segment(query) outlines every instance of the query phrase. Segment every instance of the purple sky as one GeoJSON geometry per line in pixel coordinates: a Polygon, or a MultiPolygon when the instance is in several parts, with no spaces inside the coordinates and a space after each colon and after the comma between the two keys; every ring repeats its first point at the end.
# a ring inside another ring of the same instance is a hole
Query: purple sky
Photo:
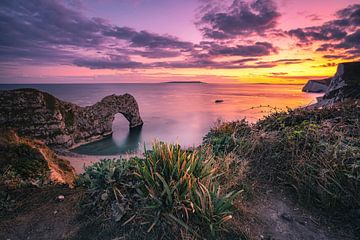
{"type": "Polygon", "coordinates": [[[70,0],[64,1],[42,0],[1,0],[0,5],[0,83],[114,82],[157,82],[173,80],[198,80],[212,82],[258,82],[281,83],[300,83],[311,77],[319,78],[333,74],[338,62],[359,60],[360,54],[360,5],[358,0],[221,0],[187,0],[183,1],[167,0],[70,0]]]}

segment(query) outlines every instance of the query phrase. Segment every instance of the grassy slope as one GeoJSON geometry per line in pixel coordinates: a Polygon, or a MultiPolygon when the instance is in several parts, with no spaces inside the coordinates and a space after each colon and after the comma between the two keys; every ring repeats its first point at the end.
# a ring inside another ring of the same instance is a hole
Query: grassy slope
{"type": "MultiPolygon", "coordinates": [[[[255,230],[248,225],[259,216],[253,216],[246,207],[258,208],[260,213],[269,210],[268,203],[261,202],[264,195],[263,188],[277,186],[309,209],[320,209],[321,214],[340,219],[344,225],[348,224],[352,230],[359,233],[360,185],[360,105],[356,102],[336,105],[333,109],[309,110],[300,109],[292,111],[273,114],[253,125],[249,125],[246,121],[242,121],[219,124],[205,136],[203,146],[196,150],[184,150],[177,146],[157,143],[153,151],[148,151],[143,159],[135,158],[127,162],[107,160],[89,167],[78,183],[86,188],[85,193],[78,201],[81,207],[69,204],[66,211],[77,213],[80,218],[75,219],[71,213],[71,223],[78,232],[65,233],[76,239],[90,239],[123,237],[127,239],[146,239],[151,238],[174,239],[218,238],[225,239],[249,239],[262,233],[263,229],[255,230]]],[[[292,209],[296,206],[285,203],[285,209],[292,209]]],[[[280,202],[275,205],[284,208],[284,203],[280,202]]],[[[71,228],[66,227],[67,231],[76,231],[71,228]]],[[[274,215],[273,211],[266,215],[274,215]]],[[[307,228],[302,226],[301,231],[307,228]]],[[[60,194],[62,190],[53,195],[60,194]]]]}
{"type": "MultiPolygon", "coordinates": [[[[275,113],[259,121],[251,127],[244,121],[239,122],[225,123],[211,130],[203,141],[212,147],[219,160],[233,156],[227,165],[234,165],[233,169],[243,169],[246,165],[248,178],[258,183],[279,186],[283,188],[291,189],[295,197],[304,205],[312,209],[320,209],[323,214],[333,217],[340,218],[343,224],[348,223],[359,233],[360,221],[359,217],[360,201],[360,103],[355,101],[336,105],[332,108],[314,110],[298,109],[287,112],[275,113]]],[[[233,182],[240,182],[244,177],[233,172],[231,176],[233,182]],[[236,176],[239,176],[239,181],[235,180],[236,176]]]]}
{"type": "Polygon", "coordinates": [[[71,166],[69,161],[60,158],[42,142],[28,139],[23,137],[19,137],[14,131],[2,131],[0,137],[0,174],[1,172],[0,184],[5,181],[9,184],[11,181],[15,184],[24,184],[32,182],[44,183],[51,182],[69,185],[73,187],[76,176],[74,168],[71,166]]]}

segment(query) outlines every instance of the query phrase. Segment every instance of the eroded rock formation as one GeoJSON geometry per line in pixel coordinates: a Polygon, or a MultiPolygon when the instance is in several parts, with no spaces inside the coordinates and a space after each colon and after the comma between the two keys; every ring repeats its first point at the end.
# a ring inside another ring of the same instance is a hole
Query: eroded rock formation
{"type": "Polygon", "coordinates": [[[332,78],[325,78],[327,79],[315,80],[309,80],[305,85],[302,90],[303,92],[307,92],[316,93],[324,92],[327,90],[332,78]]]}
{"type": "Polygon", "coordinates": [[[330,79],[330,83],[325,92],[324,96],[317,98],[318,102],[315,104],[308,106],[310,108],[317,108],[322,107],[331,106],[336,103],[345,101],[350,100],[360,99],[360,62],[349,62],[347,63],[343,63],[339,64],[335,76],[330,79]]]}
{"type": "Polygon", "coordinates": [[[351,62],[347,63],[343,63],[338,65],[337,71],[335,75],[332,79],[330,84],[323,98],[324,100],[326,99],[330,100],[331,99],[335,102],[341,101],[348,98],[356,99],[360,99],[360,62],[351,62]]]}
{"type": "Polygon", "coordinates": [[[42,140],[46,144],[50,146],[63,147],[69,148],[84,143],[96,140],[112,133],[112,123],[116,114],[121,113],[129,122],[130,128],[139,127],[144,125],[139,113],[138,104],[133,96],[129,94],[119,95],[111,95],[104,98],[99,102],[91,106],[83,107],[67,102],[58,99],[50,94],[33,89],[16,89],[18,90],[0,91],[0,124],[2,127],[15,129],[20,136],[25,136],[42,140]]]}

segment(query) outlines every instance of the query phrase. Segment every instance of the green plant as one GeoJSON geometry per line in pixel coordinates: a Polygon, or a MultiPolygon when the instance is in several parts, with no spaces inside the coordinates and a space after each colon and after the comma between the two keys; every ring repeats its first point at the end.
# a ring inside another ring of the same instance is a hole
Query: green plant
{"type": "Polygon", "coordinates": [[[65,110],[65,125],[68,127],[70,127],[74,125],[74,113],[70,108],[69,110],[65,110]]]}
{"type": "Polygon", "coordinates": [[[203,144],[211,146],[213,153],[217,156],[222,156],[232,152],[237,145],[235,139],[239,134],[242,136],[247,135],[251,130],[248,124],[244,119],[240,121],[230,122],[221,123],[223,122],[218,121],[214,127],[207,133],[203,139],[203,144]]]}
{"type": "Polygon", "coordinates": [[[43,92],[44,99],[47,109],[49,109],[51,111],[55,111],[56,107],[56,98],[53,96],[45,92],[43,92]]]}
{"type": "Polygon", "coordinates": [[[35,180],[39,180],[46,179],[50,173],[47,161],[44,158],[44,157],[39,150],[30,146],[26,144],[11,144],[7,145],[0,145],[0,173],[5,175],[5,171],[9,170],[24,180],[28,180],[32,179],[35,180]]]}
{"type": "Polygon", "coordinates": [[[191,198],[194,205],[196,216],[202,222],[209,227],[212,236],[216,236],[218,231],[224,230],[223,224],[231,219],[232,219],[232,213],[233,209],[232,202],[235,198],[241,191],[232,191],[225,195],[221,195],[220,185],[216,184],[211,184],[208,186],[203,185],[199,183],[200,188],[192,192],[191,198]]]}
{"type": "Polygon", "coordinates": [[[170,145],[163,143],[157,142],[153,144],[153,150],[145,152],[145,160],[137,162],[137,176],[143,182],[141,190],[141,195],[148,200],[148,208],[155,210],[155,220],[149,230],[159,221],[160,217],[169,222],[174,222],[180,225],[189,231],[194,232],[187,223],[189,221],[194,221],[200,224],[207,224],[211,233],[214,235],[221,225],[229,219],[232,198],[236,194],[232,193],[222,197],[219,192],[213,195],[214,187],[214,177],[213,159],[209,153],[203,150],[187,151],[181,149],[180,145],[170,145]]]}
{"type": "MultiPolygon", "coordinates": [[[[351,104],[341,104],[334,107],[314,110],[298,109],[275,113],[261,120],[251,128],[251,133],[237,136],[238,129],[233,127],[234,131],[226,134],[234,136],[233,140],[236,146],[232,152],[239,158],[248,160],[250,164],[250,174],[254,179],[290,186],[295,190],[300,201],[309,205],[314,205],[325,210],[349,211],[360,208],[360,183],[359,179],[360,173],[359,165],[360,153],[360,146],[359,142],[360,134],[360,111],[359,106],[356,102],[351,104]]],[[[226,123],[227,127],[235,124],[226,123]]],[[[224,128],[220,126],[218,130],[224,128]]]]}
{"type": "Polygon", "coordinates": [[[120,195],[120,199],[124,197],[124,193],[121,193],[121,189],[136,188],[136,182],[133,176],[132,171],[133,163],[136,159],[127,160],[121,159],[104,159],[86,168],[84,173],[80,176],[77,183],[81,186],[85,186],[92,197],[93,201],[92,205],[97,205],[99,202],[104,203],[113,201],[114,199],[118,201],[120,195]]]}

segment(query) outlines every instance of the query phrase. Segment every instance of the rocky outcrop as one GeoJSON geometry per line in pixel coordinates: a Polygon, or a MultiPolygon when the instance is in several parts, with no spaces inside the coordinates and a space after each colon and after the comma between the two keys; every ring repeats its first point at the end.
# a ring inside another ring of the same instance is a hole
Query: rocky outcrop
{"type": "Polygon", "coordinates": [[[309,80],[305,85],[302,90],[304,92],[319,93],[324,92],[327,90],[332,78],[325,78],[327,79],[315,80],[309,80]]]}
{"type": "Polygon", "coordinates": [[[25,136],[41,140],[47,145],[52,146],[70,148],[81,144],[99,139],[112,133],[112,123],[116,114],[121,113],[129,122],[130,129],[144,125],[139,113],[138,105],[134,97],[130,94],[118,95],[111,95],[104,98],[99,102],[91,106],[83,107],[67,102],[62,101],[47,93],[32,89],[16,89],[18,90],[0,91],[0,125],[4,128],[14,128],[20,136],[25,136]]]}
{"type": "Polygon", "coordinates": [[[332,79],[330,84],[323,98],[325,100],[331,100],[334,102],[338,102],[348,98],[355,99],[360,99],[360,62],[350,62],[348,63],[343,63],[338,65],[337,71],[335,75],[332,79]]]}
{"type": "MultiPolygon", "coordinates": [[[[317,98],[317,103],[306,107],[311,109],[331,106],[336,103],[341,102],[348,100],[353,100],[360,99],[360,62],[349,62],[347,63],[343,63],[339,64],[335,76],[330,79],[330,83],[325,92],[324,96],[317,98]]],[[[324,79],[323,81],[329,81],[324,79]]],[[[305,84],[304,88],[307,86],[305,84]]]]}

